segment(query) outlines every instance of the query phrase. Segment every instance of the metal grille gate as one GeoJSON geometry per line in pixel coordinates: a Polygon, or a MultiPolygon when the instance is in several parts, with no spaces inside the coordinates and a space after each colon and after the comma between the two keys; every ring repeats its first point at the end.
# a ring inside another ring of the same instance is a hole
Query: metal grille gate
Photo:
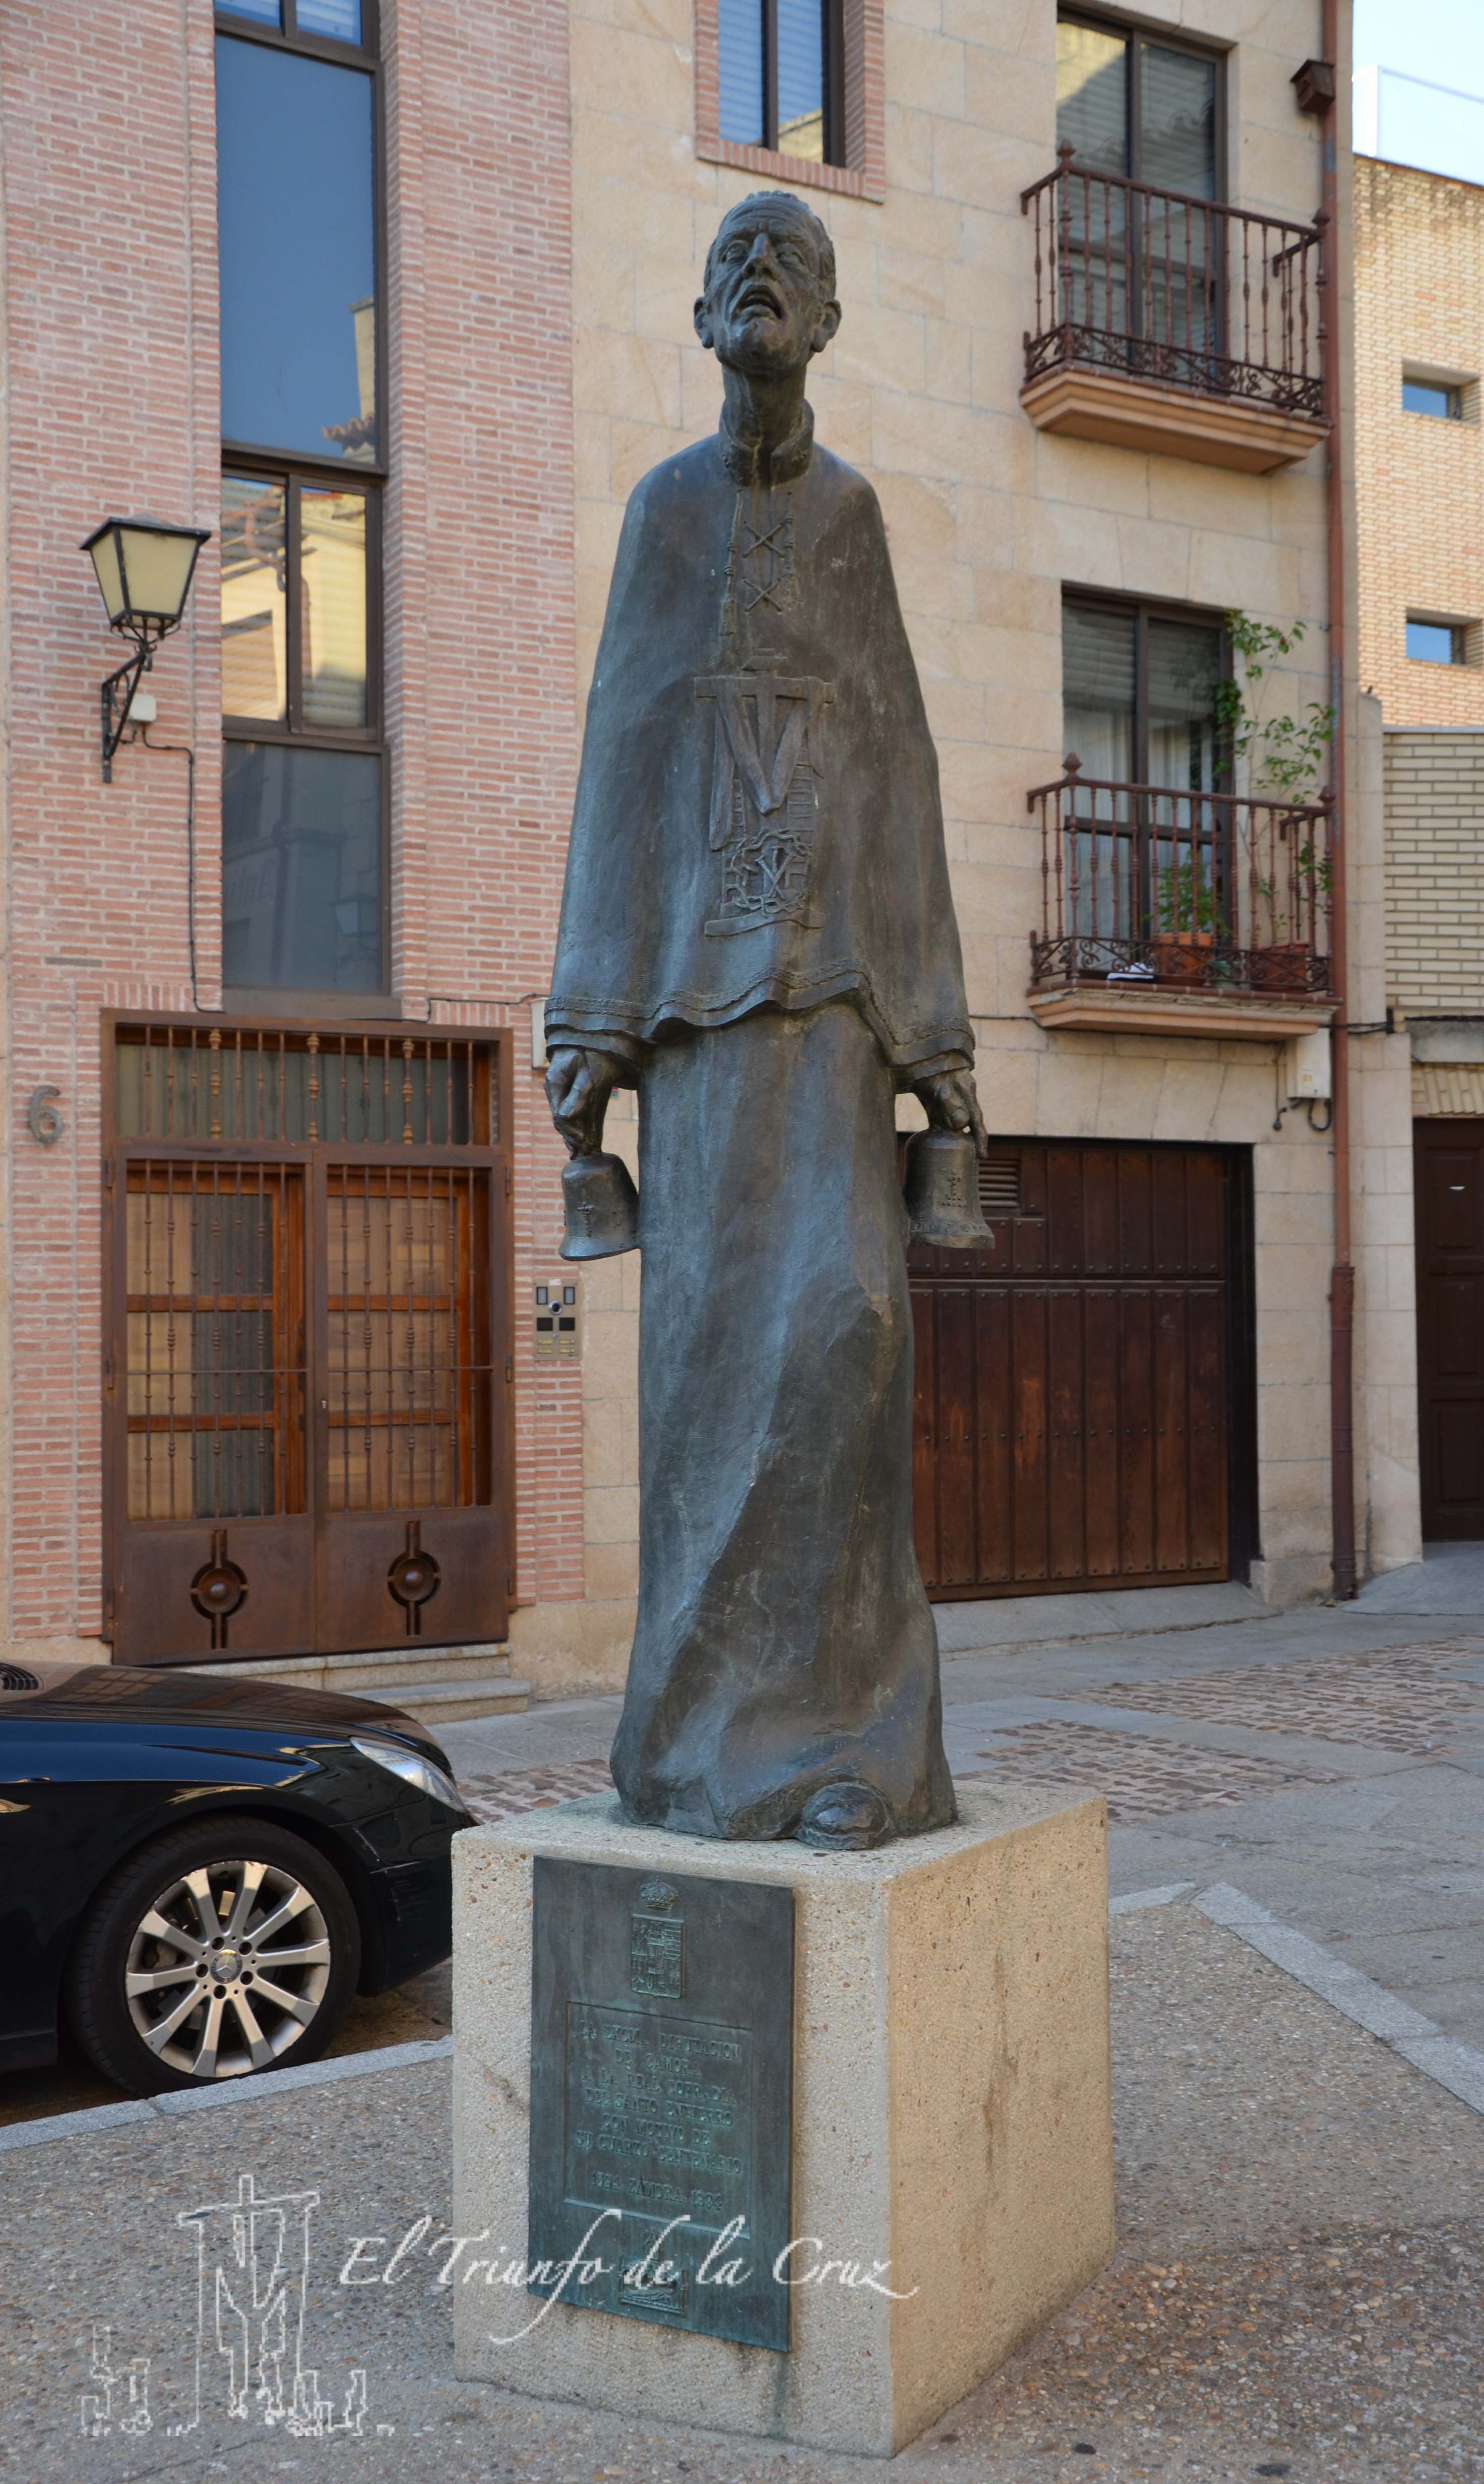
{"type": "Polygon", "coordinates": [[[112,1330],[106,1374],[111,1630],[120,1660],[165,1661],[379,1647],[415,1637],[442,1644],[501,1635],[507,1620],[509,1552],[507,1163],[498,1039],[118,1023],[108,1166],[112,1330]]]}

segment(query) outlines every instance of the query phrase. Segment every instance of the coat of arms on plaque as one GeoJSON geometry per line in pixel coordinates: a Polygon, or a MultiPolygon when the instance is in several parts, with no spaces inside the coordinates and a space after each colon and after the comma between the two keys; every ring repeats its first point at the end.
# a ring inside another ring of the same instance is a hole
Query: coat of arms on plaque
{"type": "Polygon", "coordinates": [[[834,699],[833,685],[814,678],[745,673],[697,679],[696,696],[715,701],[715,735],[708,843],[723,856],[719,909],[704,926],[708,934],[741,933],[783,919],[817,929],[806,905],[816,826],[820,712],[834,699]]]}
{"type": "Polygon", "coordinates": [[[636,1994],[677,2000],[684,1996],[684,1919],[670,1912],[677,1903],[678,1891],[663,1879],[645,1882],[639,1891],[639,1905],[631,1915],[631,1987],[636,1994]]]}

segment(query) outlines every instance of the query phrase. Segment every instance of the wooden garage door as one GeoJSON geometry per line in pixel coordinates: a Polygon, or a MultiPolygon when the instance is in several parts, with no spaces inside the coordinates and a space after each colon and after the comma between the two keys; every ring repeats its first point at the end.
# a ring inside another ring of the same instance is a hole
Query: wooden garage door
{"type": "Polygon", "coordinates": [[[944,1598],[1224,1580],[1228,1574],[1228,1163],[1218,1150],[1032,1144],[994,1151],[981,1169],[981,1188],[994,1249],[976,1253],[913,1250],[911,1267],[916,1337],[914,1478],[918,1555],[930,1593],[944,1598]]]}
{"type": "Polygon", "coordinates": [[[1415,1123],[1421,1495],[1423,1536],[1433,1541],[1484,1539],[1484,1120],[1459,1118],[1415,1123]]]}

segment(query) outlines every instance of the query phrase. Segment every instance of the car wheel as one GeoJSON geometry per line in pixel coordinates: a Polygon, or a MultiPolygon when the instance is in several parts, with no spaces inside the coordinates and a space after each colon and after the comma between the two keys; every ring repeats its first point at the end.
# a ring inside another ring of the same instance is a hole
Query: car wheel
{"type": "Polygon", "coordinates": [[[357,1986],[361,1943],[355,1909],[340,1876],[313,1846],[273,1823],[228,1817],[162,1837],[123,1863],[98,1892],[79,1939],[68,1976],[67,2011],[76,2035],[94,2064],[114,2082],[136,2094],[194,2087],[316,2059],[330,2041],[357,1986]]]}

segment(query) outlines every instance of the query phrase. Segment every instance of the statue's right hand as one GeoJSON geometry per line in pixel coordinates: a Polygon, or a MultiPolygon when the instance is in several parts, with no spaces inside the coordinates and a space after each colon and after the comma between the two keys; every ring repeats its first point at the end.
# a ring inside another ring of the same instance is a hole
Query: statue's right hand
{"type": "Polygon", "coordinates": [[[559,1048],[552,1057],[545,1082],[545,1091],[554,1125],[573,1156],[595,1153],[601,1146],[604,1119],[609,1097],[623,1066],[612,1055],[585,1047],[559,1048]]]}

